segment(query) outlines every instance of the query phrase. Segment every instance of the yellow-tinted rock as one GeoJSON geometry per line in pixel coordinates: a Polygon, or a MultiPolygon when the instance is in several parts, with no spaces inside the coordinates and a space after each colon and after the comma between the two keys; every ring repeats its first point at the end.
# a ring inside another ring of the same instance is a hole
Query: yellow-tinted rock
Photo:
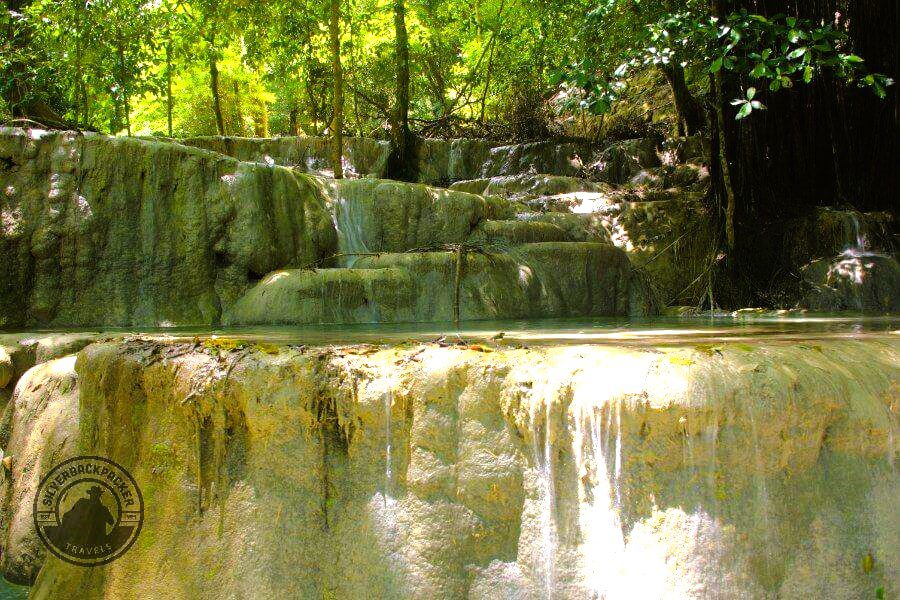
{"type": "MultiPolygon", "coordinates": [[[[878,587],[897,591],[896,498],[897,370],[898,344],[888,336],[867,340],[819,340],[816,345],[723,342],[715,353],[681,347],[554,346],[481,352],[433,345],[359,353],[323,349],[234,352],[224,356],[189,352],[170,359],[148,359],[153,342],[92,344],[77,359],[79,418],[64,428],[81,450],[110,456],[130,470],[143,489],[147,510],[143,533],[127,557],[92,572],[47,560],[32,592],[38,596],[211,598],[256,595],[358,598],[490,598],[497,589],[514,597],[615,598],[798,597],[870,597],[878,587]]],[[[50,418],[57,403],[41,400],[65,378],[61,368],[33,369],[19,387],[8,452],[25,459],[45,453],[25,432],[50,418]]],[[[18,492],[2,495],[4,515],[31,510],[27,494],[38,474],[19,475],[18,492]]],[[[28,562],[27,537],[4,537],[6,568],[28,562]]]]}

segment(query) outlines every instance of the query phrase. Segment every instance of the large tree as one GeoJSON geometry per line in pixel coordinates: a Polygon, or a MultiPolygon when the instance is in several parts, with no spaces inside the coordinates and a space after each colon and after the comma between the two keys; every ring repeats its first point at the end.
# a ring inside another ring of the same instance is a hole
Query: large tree
{"type": "Polygon", "coordinates": [[[333,146],[332,166],[335,178],[343,178],[343,166],[342,162],[343,146],[343,73],[341,58],[340,27],[341,19],[340,0],[331,0],[329,26],[332,62],[333,92],[333,112],[331,123],[333,146]]]}
{"type": "Polygon", "coordinates": [[[409,44],[406,23],[406,10],[404,0],[393,0],[393,18],[394,22],[396,71],[393,110],[391,114],[391,137],[392,149],[389,160],[388,175],[393,178],[402,180],[413,181],[417,178],[413,156],[415,141],[409,126],[410,76],[409,44]]]}
{"type": "Polygon", "coordinates": [[[632,10],[633,2],[604,2],[589,18],[608,32],[624,32],[629,47],[617,52],[595,56],[591,52],[567,75],[572,98],[600,112],[607,112],[639,70],[650,66],[662,69],[673,88],[676,107],[687,130],[696,129],[696,97],[681,76],[689,66],[709,112],[704,132],[711,142],[714,199],[722,214],[722,264],[709,272],[724,271],[722,281],[730,304],[744,304],[761,300],[746,295],[774,277],[770,249],[783,250],[771,237],[784,222],[821,204],[852,204],[861,210],[885,207],[896,189],[897,171],[887,165],[897,157],[898,137],[895,88],[896,55],[897,37],[897,10],[862,1],[835,0],[758,2],[753,0],[680,3],[681,12],[664,13],[645,27],[643,36],[634,24],[649,15],[632,10]]]}

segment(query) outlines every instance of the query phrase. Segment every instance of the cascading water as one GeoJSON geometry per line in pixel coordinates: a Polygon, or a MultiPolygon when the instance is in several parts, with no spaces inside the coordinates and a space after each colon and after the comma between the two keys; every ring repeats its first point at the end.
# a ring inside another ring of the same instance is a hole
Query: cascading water
{"type": "MultiPolygon", "coordinates": [[[[545,409],[543,427],[540,434],[536,426],[534,432],[533,457],[538,476],[540,540],[538,562],[535,566],[546,600],[553,598],[555,586],[556,562],[556,554],[558,546],[558,534],[555,513],[556,500],[551,435],[551,408],[548,403],[545,409]]],[[[535,415],[532,415],[532,423],[535,423],[535,415]]]]}
{"type": "Polygon", "coordinates": [[[868,253],[868,241],[866,236],[862,233],[862,229],[858,217],[856,213],[851,211],[848,214],[852,230],[852,242],[847,245],[843,251],[842,255],[846,257],[853,257],[862,256],[868,253]]]}
{"type": "Polygon", "coordinates": [[[355,199],[346,197],[342,192],[340,183],[336,183],[331,186],[332,197],[331,206],[332,218],[337,232],[338,240],[338,253],[342,255],[341,262],[342,267],[351,268],[359,258],[359,255],[368,253],[369,249],[364,240],[363,231],[365,223],[365,214],[355,199]]]}
{"type": "Polygon", "coordinates": [[[624,573],[625,541],[620,516],[621,498],[619,482],[622,456],[621,421],[621,405],[617,402],[615,408],[607,406],[604,432],[603,415],[600,409],[594,408],[577,420],[573,438],[573,452],[580,470],[581,492],[586,500],[580,519],[584,540],[582,552],[586,574],[585,581],[599,599],[628,598],[628,586],[624,585],[624,573]],[[609,462],[611,441],[613,437],[613,409],[615,413],[615,442],[611,473],[609,462]]]}
{"type": "Polygon", "coordinates": [[[385,420],[385,435],[386,439],[385,446],[385,480],[383,492],[386,504],[391,492],[392,472],[392,446],[391,417],[393,398],[392,390],[388,390],[384,394],[385,420]]]}
{"type": "Polygon", "coordinates": [[[398,517],[398,512],[400,504],[397,498],[392,495],[393,481],[393,457],[392,424],[393,394],[390,388],[381,393],[384,407],[384,470],[383,489],[372,496],[368,503],[368,509],[373,517],[373,526],[377,537],[382,547],[396,549],[386,557],[389,564],[393,564],[395,569],[399,571],[403,569],[404,560],[400,551],[402,541],[402,532],[398,517]]]}

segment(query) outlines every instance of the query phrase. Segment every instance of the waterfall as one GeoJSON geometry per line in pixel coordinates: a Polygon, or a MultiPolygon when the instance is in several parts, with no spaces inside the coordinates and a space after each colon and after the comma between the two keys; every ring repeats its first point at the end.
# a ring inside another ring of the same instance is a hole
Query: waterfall
{"type": "Polygon", "coordinates": [[[391,422],[391,415],[393,400],[392,392],[389,390],[384,393],[385,423],[385,434],[386,438],[385,447],[385,481],[383,494],[386,503],[391,491],[392,473],[392,445],[391,422]]]}
{"type": "Polygon", "coordinates": [[[583,486],[582,494],[587,498],[580,519],[584,538],[583,553],[587,584],[599,599],[629,598],[629,590],[625,583],[624,565],[626,544],[620,516],[621,498],[619,482],[622,462],[621,405],[617,401],[614,407],[607,404],[605,426],[602,410],[593,407],[577,419],[573,438],[574,452],[583,486]],[[611,470],[609,464],[609,445],[614,442],[611,470]]]}
{"type": "Polygon", "coordinates": [[[887,257],[888,254],[878,252],[869,247],[869,241],[867,236],[856,212],[852,211],[848,211],[848,217],[850,221],[851,229],[850,240],[845,247],[840,256],[847,259],[866,257],[887,257]]]}
{"type": "Polygon", "coordinates": [[[555,584],[556,562],[556,554],[558,546],[558,535],[555,514],[556,501],[551,438],[551,405],[546,403],[542,435],[538,434],[535,415],[532,415],[534,441],[533,445],[534,463],[538,474],[540,544],[540,553],[537,559],[536,572],[540,574],[545,599],[552,600],[555,584]]]}
{"type": "MultiPolygon", "coordinates": [[[[393,455],[392,432],[392,415],[393,395],[391,389],[387,389],[382,395],[384,409],[385,437],[384,445],[385,451],[384,476],[383,488],[380,494],[375,492],[367,505],[373,516],[373,527],[380,544],[385,548],[398,549],[402,538],[402,530],[398,517],[400,503],[396,497],[392,496],[393,473],[392,464],[393,455]]],[[[403,569],[401,553],[393,550],[387,558],[388,562],[393,565],[398,571],[403,569]]]]}
{"type": "Polygon", "coordinates": [[[770,509],[770,499],[768,487],[766,480],[766,470],[762,451],[760,447],[760,436],[757,421],[754,415],[754,404],[750,403],[747,408],[750,427],[750,433],[753,443],[753,458],[755,469],[754,469],[757,487],[757,495],[758,509],[761,513],[761,520],[766,538],[766,544],[772,544],[771,536],[774,532],[771,522],[770,509]]]}
{"type": "Polygon", "coordinates": [[[844,249],[843,254],[850,257],[863,255],[867,249],[867,238],[862,233],[860,223],[856,213],[852,211],[848,213],[852,229],[852,237],[853,241],[844,249]]]}
{"type": "Polygon", "coordinates": [[[365,211],[355,198],[345,196],[342,191],[342,185],[336,182],[331,185],[331,208],[332,218],[338,237],[338,253],[345,255],[341,261],[341,266],[351,268],[359,257],[352,255],[357,254],[369,253],[369,249],[365,241],[363,230],[366,219],[365,211]]]}

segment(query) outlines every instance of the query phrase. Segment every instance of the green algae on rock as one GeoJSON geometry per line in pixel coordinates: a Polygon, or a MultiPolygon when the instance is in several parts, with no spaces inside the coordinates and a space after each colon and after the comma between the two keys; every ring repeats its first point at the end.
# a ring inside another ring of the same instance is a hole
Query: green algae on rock
{"type": "MultiPolygon", "coordinates": [[[[518,597],[607,598],[656,597],[869,597],[881,586],[891,593],[897,590],[895,438],[897,434],[897,341],[885,336],[859,340],[821,340],[814,344],[770,342],[721,343],[714,352],[683,345],[635,348],[575,345],[482,351],[431,345],[352,352],[333,348],[213,353],[180,350],[165,358],[166,342],[143,341],[94,344],[80,352],[75,362],[78,420],[52,421],[56,404],[41,401],[72,363],[32,371],[18,392],[4,440],[24,464],[39,464],[42,448],[28,441],[29,407],[46,406],[36,417],[58,423],[75,444],[57,452],[100,452],[125,465],[142,485],[147,509],[144,533],[125,560],[89,572],[48,557],[36,577],[33,596],[209,598],[266,594],[297,597],[492,598],[500,588],[518,597]]],[[[5,570],[35,560],[26,536],[4,537],[5,570]]],[[[29,503],[34,481],[18,472],[13,496],[3,482],[3,512],[29,503]]]]}
{"type": "Polygon", "coordinates": [[[641,277],[633,272],[623,252],[605,243],[527,243],[494,253],[482,251],[385,253],[357,258],[352,269],[327,269],[277,272],[265,278],[236,303],[224,318],[228,325],[325,323],[406,322],[428,322],[462,320],[599,315],[642,315],[653,310],[653,300],[641,277]],[[583,270],[575,271],[567,267],[572,264],[584,265],[583,270]],[[456,292],[457,276],[459,280],[459,296],[456,292]]]}
{"type": "Polygon", "coordinates": [[[52,133],[5,129],[0,132],[0,151],[16,166],[0,171],[0,187],[6,191],[3,203],[4,229],[0,244],[0,322],[8,327],[39,323],[56,325],[207,324],[217,323],[223,306],[239,296],[252,280],[283,266],[306,264],[334,253],[337,239],[318,186],[311,180],[284,168],[235,161],[221,155],[174,144],[73,133],[52,133]]]}
{"type": "MultiPolygon", "coordinates": [[[[368,254],[412,252],[425,262],[412,270],[432,273],[428,251],[494,244],[513,246],[508,252],[529,259],[499,259],[500,267],[485,268],[475,259],[463,284],[450,277],[427,277],[436,288],[416,283],[416,293],[426,297],[394,310],[314,310],[286,304],[303,299],[280,295],[278,317],[293,322],[325,322],[329,314],[338,322],[439,321],[460,313],[457,290],[462,284],[468,296],[461,318],[646,314],[655,310],[650,296],[627,291],[640,289],[623,256],[609,248],[587,250],[578,243],[607,241],[596,224],[572,215],[540,215],[518,220],[514,201],[425,186],[377,179],[325,180],[262,162],[241,162],[217,153],[176,143],[75,133],[53,133],[6,128],[0,132],[0,150],[13,166],[2,171],[4,229],[0,241],[2,293],[0,323],[5,326],[171,326],[219,324],[226,315],[247,314],[248,300],[242,301],[240,310],[231,310],[252,287],[264,288],[276,272],[307,267],[353,266],[368,254]],[[517,249],[522,242],[554,243],[561,261],[548,251],[533,265],[539,246],[517,249]],[[532,281],[532,272],[553,261],[553,270],[532,281]],[[447,311],[447,296],[455,308],[447,311]]],[[[315,157],[322,149],[316,140],[243,140],[211,138],[191,142],[246,158],[271,149],[285,160],[315,157]]],[[[357,273],[327,275],[316,282],[308,276],[292,290],[318,290],[325,305],[339,305],[344,300],[327,295],[342,289],[335,281],[360,281],[357,273]]],[[[493,152],[497,157],[509,155],[515,164],[549,154],[552,163],[571,150],[539,145],[493,152]]],[[[386,298],[373,299],[371,289],[358,300],[387,307],[386,298]]],[[[461,142],[450,144],[450,161],[468,145],[461,142]]],[[[255,308],[254,324],[265,313],[255,308]]]]}
{"type": "Polygon", "coordinates": [[[367,179],[345,180],[328,181],[329,205],[334,213],[342,252],[399,252],[465,241],[475,226],[489,214],[491,208],[482,197],[472,194],[388,180],[367,179]]]}

